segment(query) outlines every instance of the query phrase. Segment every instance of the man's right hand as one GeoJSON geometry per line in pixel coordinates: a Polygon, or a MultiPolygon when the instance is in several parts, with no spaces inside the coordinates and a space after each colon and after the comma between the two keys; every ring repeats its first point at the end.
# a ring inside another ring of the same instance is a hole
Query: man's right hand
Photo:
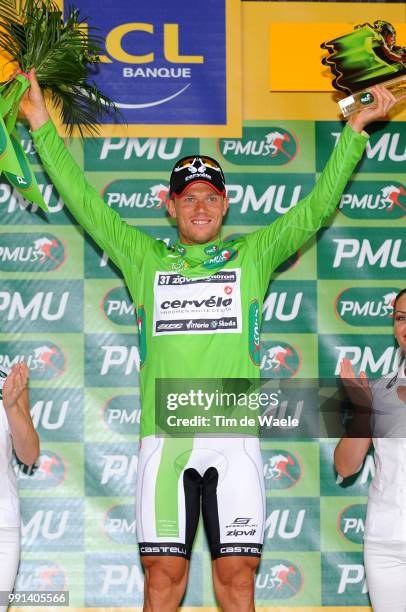
{"type": "Polygon", "coordinates": [[[42,92],[37,80],[36,75],[35,68],[32,68],[28,74],[31,86],[27,89],[22,98],[20,104],[20,110],[29,122],[32,130],[38,129],[49,119],[49,115],[42,92]]]}

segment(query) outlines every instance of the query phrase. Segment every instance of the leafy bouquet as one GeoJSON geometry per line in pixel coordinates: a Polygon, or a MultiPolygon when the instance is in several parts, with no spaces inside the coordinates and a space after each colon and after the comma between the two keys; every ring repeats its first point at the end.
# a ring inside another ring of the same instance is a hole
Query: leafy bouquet
{"type": "Polygon", "coordinates": [[[70,7],[65,21],[59,7],[50,0],[14,0],[0,0],[0,57],[19,71],[15,77],[0,85],[0,169],[23,196],[46,210],[46,206],[27,158],[23,150],[15,128],[20,100],[29,85],[29,81],[26,75],[33,66],[36,70],[37,78],[42,89],[50,94],[51,100],[71,134],[74,126],[78,127],[80,134],[97,132],[96,124],[102,115],[113,115],[118,112],[113,102],[99,91],[95,83],[87,81],[90,67],[100,62],[99,56],[103,39],[95,34],[94,29],[85,24],[77,9],[70,7]]]}

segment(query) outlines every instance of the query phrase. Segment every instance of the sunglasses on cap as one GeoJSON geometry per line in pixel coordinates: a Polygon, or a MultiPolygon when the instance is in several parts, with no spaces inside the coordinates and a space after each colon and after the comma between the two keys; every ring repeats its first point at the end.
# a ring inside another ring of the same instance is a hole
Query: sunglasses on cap
{"type": "Polygon", "coordinates": [[[177,172],[183,169],[194,166],[198,160],[205,166],[215,170],[219,171],[224,181],[224,175],[221,167],[218,162],[214,159],[210,157],[202,155],[203,156],[188,156],[180,159],[173,168],[173,172],[177,172]]]}

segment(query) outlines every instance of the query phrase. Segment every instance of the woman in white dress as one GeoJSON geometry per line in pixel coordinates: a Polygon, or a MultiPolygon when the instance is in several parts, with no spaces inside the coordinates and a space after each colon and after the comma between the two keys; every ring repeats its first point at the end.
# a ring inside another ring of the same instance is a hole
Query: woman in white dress
{"type": "Polygon", "coordinates": [[[349,360],[344,360],[341,367],[341,376],[348,389],[350,398],[353,391],[357,397],[357,404],[370,405],[370,413],[367,417],[371,426],[371,437],[356,438],[352,437],[342,438],[335,449],[335,464],[338,474],[345,478],[357,472],[360,468],[372,442],[374,446],[376,472],[369,489],[367,512],[364,536],[364,562],[371,604],[375,612],[406,612],[406,372],[406,288],[397,295],[394,305],[394,334],[402,353],[398,370],[369,383],[366,375],[362,372],[356,377],[349,360]]]}
{"type": "MultiPolygon", "coordinates": [[[[20,512],[16,478],[11,462],[13,448],[19,460],[25,464],[32,465],[39,456],[39,439],[33,425],[29,409],[28,389],[27,389],[29,370],[25,364],[21,363],[14,366],[9,370],[0,365],[0,591],[12,592],[17,572],[20,554],[20,512]]],[[[2,600],[0,607],[0,612],[6,611],[7,607],[2,600]]]]}

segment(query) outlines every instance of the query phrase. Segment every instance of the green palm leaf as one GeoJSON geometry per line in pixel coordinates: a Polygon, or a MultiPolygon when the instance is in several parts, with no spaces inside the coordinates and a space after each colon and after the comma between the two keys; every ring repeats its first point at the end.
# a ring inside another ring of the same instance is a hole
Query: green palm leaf
{"type": "Polygon", "coordinates": [[[62,119],[71,133],[76,124],[83,137],[83,130],[93,133],[98,131],[96,125],[102,117],[109,116],[113,123],[120,113],[112,101],[101,93],[94,82],[88,80],[90,67],[100,62],[103,39],[95,33],[95,29],[85,24],[85,20],[80,18],[79,11],[73,7],[69,7],[65,22],[59,7],[50,0],[17,0],[15,6],[8,0],[0,0],[0,50],[4,50],[10,57],[10,61],[16,61],[23,72],[28,72],[32,67],[36,68],[37,78],[42,89],[50,92],[53,103],[59,110],[62,119]]]}

